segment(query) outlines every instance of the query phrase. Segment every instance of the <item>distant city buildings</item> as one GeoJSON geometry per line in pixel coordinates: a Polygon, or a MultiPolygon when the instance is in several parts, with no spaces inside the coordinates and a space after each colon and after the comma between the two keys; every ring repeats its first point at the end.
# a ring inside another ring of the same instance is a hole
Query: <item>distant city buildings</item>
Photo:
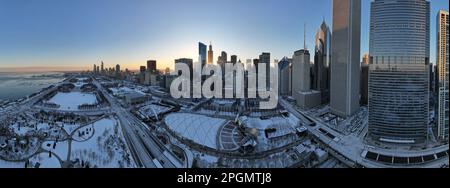
{"type": "Polygon", "coordinates": [[[360,41],[361,19],[361,0],[333,0],[333,25],[331,73],[330,107],[333,114],[343,117],[347,117],[354,114],[359,108],[359,99],[360,59],[360,41]]]}
{"type": "Polygon", "coordinates": [[[436,64],[437,62],[438,89],[437,115],[438,135],[439,139],[444,141],[448,141],[449,135],[448,128],[449,130],[449,13],[446,11],[440,10],[437,16],[437,57],[436,64]]]}
{"type": "Polygon", "coordinates": [[[427,138],[427,133],[429,114],[429,73],[428,69],[430,49],[429,45],[430,37],[430,2],[423,0],[405,0],[401,1],[383,0],[376,0],[371,3],[370,28],[370,52],[369,87],[368,91],[369,97],[369,134],[372,139],[378,141],[401,144],[408,144],[423,143],[427,138]]]}

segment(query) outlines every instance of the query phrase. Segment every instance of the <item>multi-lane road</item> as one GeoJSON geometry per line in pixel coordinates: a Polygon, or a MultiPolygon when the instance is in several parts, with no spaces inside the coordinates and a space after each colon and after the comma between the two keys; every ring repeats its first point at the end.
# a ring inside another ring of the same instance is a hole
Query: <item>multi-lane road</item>
{"type": "Polygon", "coordinates": [[[124,136],[131,151],[133,157],[138,167],[151,168],[171,168],[182,167],[182,164],[175,160],[172,160],[175,158],[170,151],[168,151],[160,141],[152,134],[148,128],[143,122],[139,120],[126,109],[121,106],[118,100],[117,100],[112,96],[96,81],[93,82],[102,93],[108,101],[110,103],[112,112],[116,114],[121,124],[124,136]]]}

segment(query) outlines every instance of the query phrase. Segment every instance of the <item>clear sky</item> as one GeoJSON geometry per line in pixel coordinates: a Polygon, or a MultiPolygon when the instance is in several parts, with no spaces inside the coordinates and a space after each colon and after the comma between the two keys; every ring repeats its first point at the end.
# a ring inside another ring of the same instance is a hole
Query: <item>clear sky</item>
{"type": "MultiPolygon", "coordinates": [[[[0,72],[8,67],[35,67],[57,69],[92,69],[92,64],[99,64],[102,59],[107,67],[119,64],[124,68],[137,69],[139,65],[145,65],[146,60],[153,59],[158,60],[158,68],[173,67],[174,59],[184,57],[197,59],[198,49],[196,44],[200,41],[208,44],[212,41],[215,60],[221,51],[226,51],[229,55],[234,54],[245,63],[245,59],[258,57],[261,52],[271,52],[271,59],[280,59],[284,56],[292,56],[294,51],[303,47],[303,27],[306,22],[307,46],[311,51],[314,47],[314,34],[324,19],[330,27],[332,0],[0,0],[0,72]]],[[[432,9],[431,18],[431,61],[435,62],[435,23],[437,11],[443,9],[448,10],[448,0],[431,0],[432,9]]],[[[362,0],[362,37],[361,54],[368,52],[369,22],[370,0],[362,0]]]]}

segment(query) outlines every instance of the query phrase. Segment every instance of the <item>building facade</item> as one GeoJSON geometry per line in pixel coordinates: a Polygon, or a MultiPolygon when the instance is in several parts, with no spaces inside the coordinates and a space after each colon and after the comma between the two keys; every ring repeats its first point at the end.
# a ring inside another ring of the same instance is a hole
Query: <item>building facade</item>
{"type": "MultiPolygon", "coordinates": [[[[286,57],[285,57],[280,61],[278,63],[278,68],[279,72],[278,77],[279,75],[278,83],[279,95],[285,96],[290,95],[291,95],[290,90],[291,80],[290,82],[291,72],[291,61],[293,60],[286,57]]],[[[249,60],[250,62],[251,64],[251,60],[249,60]]]]}
{"type": "Polygon", "coordinates": [[[439,139],[444,141],[448,141],[449,135],[448,129],[449,127],[449,15],[447,11],[440,10],[437,16],[437,58],[436,63],[437,61],[438,81],[438,90],[437,115],[438,135],[439,139]]]}
{"type": "Polygon", "coordinates": [[[321,103],[327,103],[329,100],[329,71],[330,57],[331,53],[330,46],[331,34],[328,26],[323,22],[319,29],[316,33],[315,40],[315,48],[314,65],[313,69],[314,75],[314,79],[312,89],[316,90],[321,92],[321,103]]]}
{"type": "Polygon", "coordinates": [[[156,60],[148,60],[147,63],[147,71],[148,71],[152,73],[156,73],[157,71],[157,64],[156,60]]]}
{"type": "Polygon", "coordinates": [[[207,59],[207,46],[204,44],[200,42],[198,43],[199,57],[199,63],[200,63],[202,68],[206,65],[207,59]]]}
{"type": "Polygon", "coordinates": [[[430,5],[428,1],[422,0],[404,0],[400,1],[384,0],[376,0],[371,3],[369,57],[370,55],[369,80],[369,135],[373,140],[401,144],[408,144],[423,143],[427,137],[429,102],[429,74],[428,67],[429,62],[430,14],[430,5]]]}
{"type": "Polygon", "coordinates": [[[265,75],[259,75],[258,73],[258,79],[261,78],[263,80],[265,80],[266,86],[263,88],[269,88],[270,86],[270,53],[264,52],[259,57],[259,64],[264,64],[265,68],[266,68],[265,73],[265,75]]]}
{"type": "Polygon", "coordinates": [[[347,117],[353,115],[359,108],[359,95],[360,63],[360,41],[361,19],[361,0],[333,0],[333,25],[331,74],[330,104],[331,112],[336,115],[343,117],[347,117]]]}

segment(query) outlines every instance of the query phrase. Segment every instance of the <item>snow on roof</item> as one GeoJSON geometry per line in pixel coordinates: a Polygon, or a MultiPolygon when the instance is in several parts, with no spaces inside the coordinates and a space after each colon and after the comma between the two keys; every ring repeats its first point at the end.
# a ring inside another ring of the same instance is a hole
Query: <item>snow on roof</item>
{"type": "Polygon", "coordinates": [[[216,149],[218,148],[217,142],[216,142],[219,129],[226,123],[226,120],[217,118],[214,118],[202,115],[185,113],[172,113],[165,118],[165,122],[167,126],[178,134],[197,143],[216,149]]]}
{"type": "Polygon", "coordinates": [[[272,128],[287,127],[290,129],[292,128],[291,123],[287,118],[281,117],[274,117],[272,118],[263,120],[259,118],[252,118],[242,119],[246,127],[251,128],[256,128],[262,130],[264,130],[268,128],[272,128]]]}

